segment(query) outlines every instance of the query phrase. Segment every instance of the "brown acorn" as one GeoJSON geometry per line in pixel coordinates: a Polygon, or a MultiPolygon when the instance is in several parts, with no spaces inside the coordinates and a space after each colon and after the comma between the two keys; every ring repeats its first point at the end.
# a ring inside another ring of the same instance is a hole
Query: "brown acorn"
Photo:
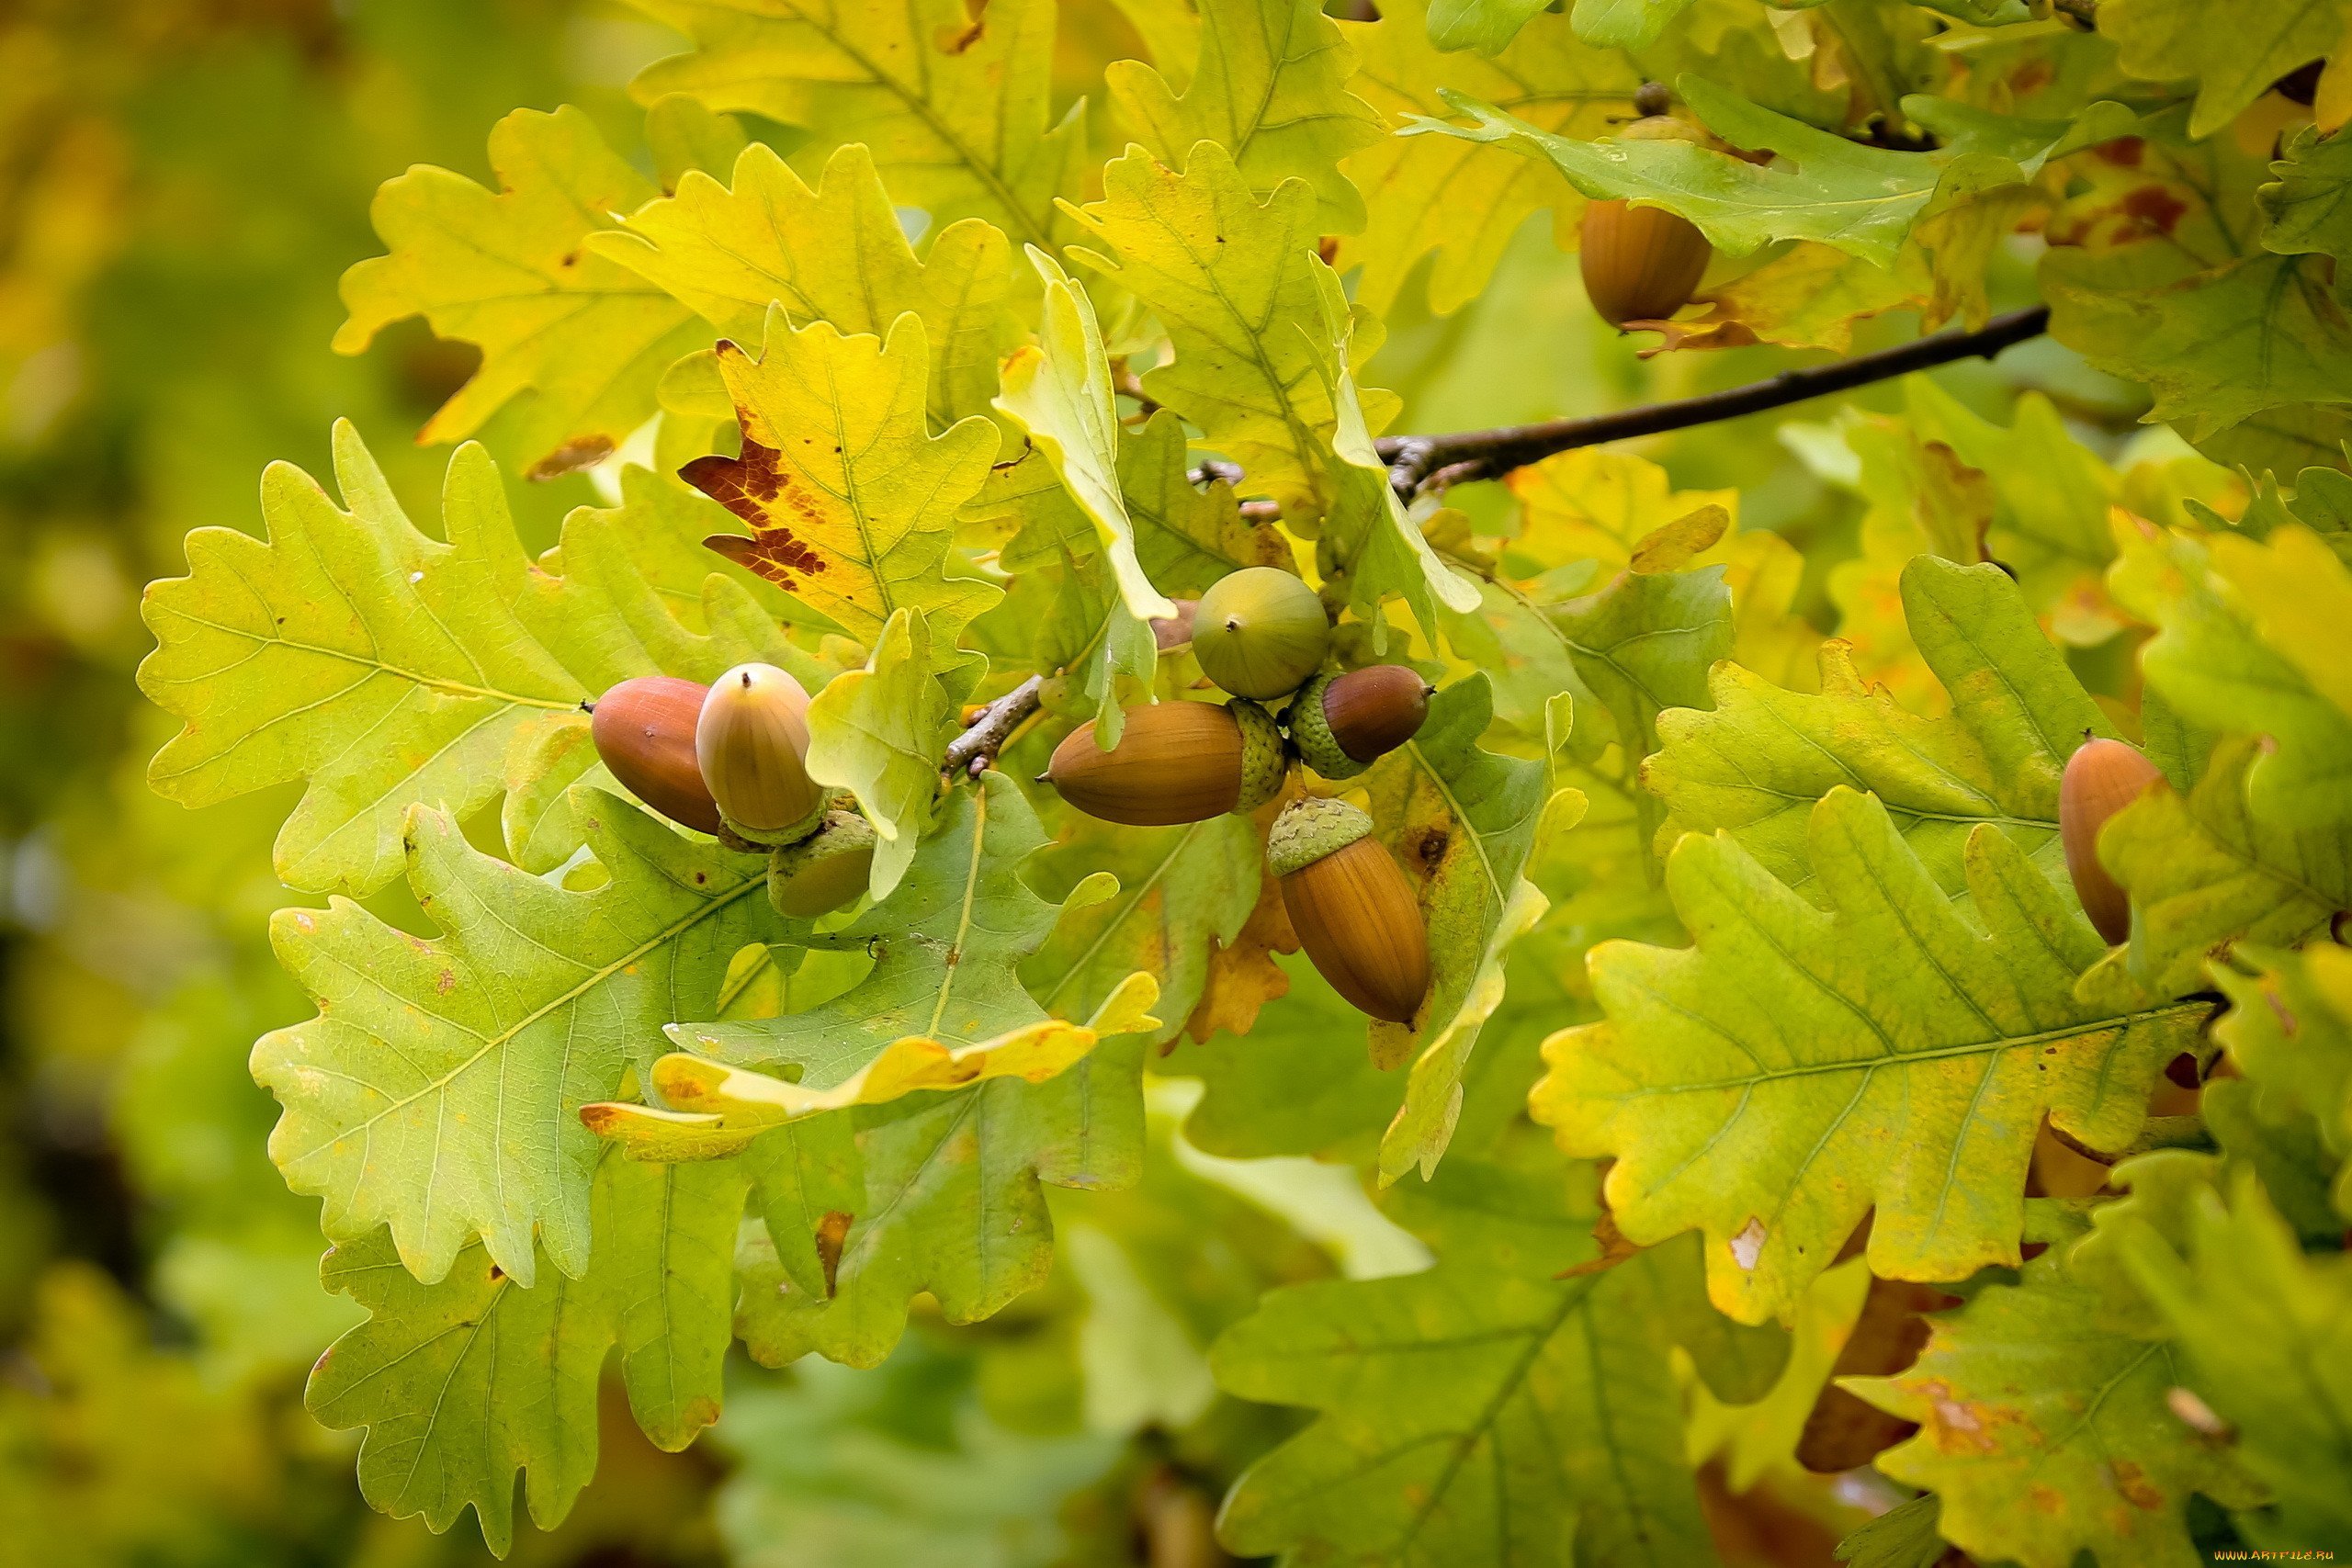
{"type": "Polygon", "coordinates": [[[1588,297],[1599,315],[1611,325],[1668,318],[1691,299],[1713,256],[1712,246],[1696,226],[1676,214],[1656,208],[1633,208],[1621,199],[1589,202],[1581,220],[1580,267],[1588,297]]]}
{"type": "Polygon", "coordinates": [[[2099,862],[2097,852],[2098,833],[2107,821],[2163,774],[2141,751],[2117,739],[2089,739],[2070,756],[2062,776],[2059,818],[2064,853],[2080,904],[2103,939],[2111,944],[2125,941],[2130,931],[2130,897],[2099,862]]]}
{"type": "Polygon", "coordinates": [[[728,829],[745,841],[771,846],[793,843],[815,829],[828,807],[827,797],[806,773],[808,694],[789,673],[773,665],[751,661],[729,670],[714,683],[696,720],[695,752],[700,770],[728,829]]]}
{"type": "Polygon", "coordinates": [[[1402,1023],[1412,1021],[1429,984],[1426,932],[1412,890],[1389,852],[1370,835],[1373,822],[1365,812],[1340,800],[1307,797],[1287,806],[1268,834],[1269,866],[1280,880],[1284,907],[1302,945],[1317,970],[1351,1005],[1374,1018],[1402,1023]]]}
{"type": "Polygon", "coordinates": [[[664,675],[626,679],[606,691],[593,705],[591,735],[600,759],[626,789],[669,818],[701,832],[717,834],[721,827],[718,808],[697,767],[695,747],[695,724],[708,690],[699,682],[664,675]]]}
{"type": "Polygon", "coordinates": [[[1227,812],[1251,810],[1273,796],[1285,767],[1279,729],[1272,716],[1255,703],[1239,698],[1225,705],[1179,700],[1126,708],[1119,744],[1107,753],[1097,746],[1091,723],[1075,730],[1055,749],[1046,775],[1066,801],[1087,815],[1131,826],[1160,826],[1201,821],[1227,812]]]}
{"type": "Polygon", "coordinates": [[[1340,674],[1317,677],[1302,689],[1283,716],[1295,749],[1316,773],[1328,779],[1344,779],[1363,773],[1373,761],[1414,736],[1425,722],[1434,688],[1415,671],[1403,665],[1376,665],[1340,674]]]}

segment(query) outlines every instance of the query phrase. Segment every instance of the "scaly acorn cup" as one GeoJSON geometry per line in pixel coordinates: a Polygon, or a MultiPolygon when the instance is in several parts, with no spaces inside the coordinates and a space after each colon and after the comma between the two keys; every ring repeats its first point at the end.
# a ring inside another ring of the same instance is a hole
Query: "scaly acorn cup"
{"type": "Polygon", "coordinates": [[[1303,687],[1283,716],[1295,749],[1312,770],[1326,779],[1340,780],[1363,773],[1372,762],[1414,736],[1426,720],[1429,700],[1435,691],[1416,671],[1402,665],[1376,665],[1340,674],[1318,676],[1303,687]]]}
{"type": "Polygon", "coordinates": [[[2102,938],[2111,945],[2125,940],[2130,932],[2130,897],[2099,862],[2097,852],[2098,834],[2103,825],[2163,774],[2141,751],[2117,739],[2089,739],[2071,755],[2062,775],[2059,818],[2064,856],[2079,902],[2102,938]]]}
{"type": "Polygon", "coordinates": [[[1400,1023],[1412,1021],[1430,981],[1427,942],[1420,911],[1405,876],[1386,849],[1370,835],[1373,824],[1367,813],[1341,800],[1308,797],[1286,806],[1269,832],[1269,866],[1279,879],[1285,909],[1302,945],[1317,970],[1351,1005],[1374,1018],[1400,1023]]]}
{"type": "Polygon", "coordinates": [[[1264,709],[1244,698],[1224,705],[1178,700],[1127,708],[1119,745],[1106,753],[1096,745],[1092,725],[1081,726],[1056,747],[1046,776],[1069,804],[1090,816],[1130,826],[1162,826],[1201,821],[1227,812],[1253,810],[1277,793],[1286,764],[1277,724],[1264,709]]]}
{"type": "Polygon", "coordinates": [[[1211,585],[1196,603],[1192,640],[1194,656],[1207,678],[1233,694],[1263,702],[1286,695],[1315,673],[1324,660],[1329,642],[1329,622],[1318,595],[1299,578],[1272,567],[1248,567],[1228,574],[1211,585]]]}
{"type": "Polygon", "coordinates": [[[670,819],[704,833],[718,835],[721,827],[719,810],[696,764],[695,726],[708,690],[699,682],[679,678],[652,676],[628,679],[611,687],[593,704],[591,735],[600,760],[627,790],[670,819]]]}
{"type": "Polygon", "coordinates": [[[715,682],[699,715],[695,730],[695,752],[701,773],[729,830],[745,842],[770,847],[793,843],[814,830],[829,806],[826,795],[806,773],[808,694],[788,672],[771,665],[752,661],[731,669],[715,682]]]}
{"type": "Polygon", "coordinates": [[[813,919],[854,900],[868,886],[876,836],[868,820],[855,809],[829,808],[816,830],[799,841],[772,851],[766,885],[770,901],[778,913],[793,919],[813,919]]]}

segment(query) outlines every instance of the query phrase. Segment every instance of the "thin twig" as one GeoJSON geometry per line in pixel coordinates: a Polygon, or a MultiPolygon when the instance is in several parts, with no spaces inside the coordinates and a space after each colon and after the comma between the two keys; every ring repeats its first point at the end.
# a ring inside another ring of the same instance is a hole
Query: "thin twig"
{"type": "Polygon", "coordinates": [[[1965,358],[1992,355],[2046,331],[2049,307],[2038,306],[1993,318],[1980,330],[1922,338],[1886,350],[1781,374],[1769,379],[1709,394],[1590,416],[1487,430],[1383,438],[1377,446],[1399,493],[1409,499],[1442,471],[1449,483],[1494,478],[1561,451],[1707,423],[1794,403],[1965,358]]]}
{"type": "Polygon", "coordinates": [[[942,759],[943,780],[951,784],[960,776],[977,776],[993,763],[996,756],[1016,729],[1040,705],[1044,676],[1033,675],[1010,692],[983,707],[965,731],[949,743],[942,759]]]}

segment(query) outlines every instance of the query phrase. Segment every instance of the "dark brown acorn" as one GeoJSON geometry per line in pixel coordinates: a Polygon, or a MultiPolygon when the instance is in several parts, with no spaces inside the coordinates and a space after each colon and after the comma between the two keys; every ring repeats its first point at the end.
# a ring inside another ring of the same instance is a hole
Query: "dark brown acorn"
{"type": "Polygon", "coordinates": [[[2130,897],[2098,861],[2097,847],[2099,831],[2106,822],[2163,775],[2142,752],[2120,740],[2091,738],[2072,753],[2062,776],[2059,818],[2064,856],[2081,906],[2102,938],[2111,944],[2124,941],[2130,933],[2130,897]]]}
{"type": "Polygon", "coordinates": [[[1403,1023],[1411,1021],[1428,987],[1429,973],[1426,934],[1412,890],[1390,852],[1371,835],[1372,820],[1363,811],[1340,800],[1307,797],[1286,807],[1269,833],[1268,854],[1292,925],[1315,967],[1351,1005],[1376,1019],[1403,1023]]]}
{"type": "Polygon", "coordinates": [[[1340,674],[1317,677],[1300,691],[1283,716],[1295,749],[1314,771],[1327,779],[1344,779],[1363,773],[1374,761],[1414,737],[1427,719],[1429,699],[1435,690],[1418,671],[1403,665],[1375,665],[1340,674]]]}
{"type": "Polygon", "coordinates": [[[697,682],[665,676],[646,676],[623,681],[606,691],[593,705],[591,733],[599,758],[625,788],[670,819],[701,832],[717,834],[721,825],[718,808],[698,769],[695,747],[695,725],[708,690],[697,682]]]}
{"type": "Polygon", "coordinates": [[[1106,752],[1096,744],[1091,723],[1070,733],[1053,752],[1046,776],[1065,800],[1080,811],[1102,819],[1134,826],[1161,826],[1204,820],[1227,812],[1251,810],[1273,795],[1285,768],[1279,731],[1272,716],[1252,702],[1238,698],[1227,705],[1176,700],[1127,708],[1118,746],[1106,752]]]}

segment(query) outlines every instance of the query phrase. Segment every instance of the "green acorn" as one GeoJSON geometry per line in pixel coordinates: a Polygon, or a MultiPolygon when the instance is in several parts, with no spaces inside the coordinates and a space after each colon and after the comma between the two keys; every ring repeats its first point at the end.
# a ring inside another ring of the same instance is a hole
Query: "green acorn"
{"type": "Polygon", "coordinates": [[[1285,695],[1316,672],[1329,649],[1329,624],[1319,597],[1297,577],[1272,567],[1250,567],[1226,575],[1203,592],[1193,617],[1193,649],[1204,673],[1223,689],[1242,697],[1264,702],[1285,695]]]}
{"type": "Polygon", "coordinates": [[[1283,715],[1295,749],[1310,768],[1326,779],[1340,780],[1362,773],[1375,760],[1413,737],[1426,721],[1429,699],[1435,691],[1418,672],[1403,665],[1377,665],[1340,674],[1319,676],[1304,686],[1283,715]]]}
{"type": "Polygon", "coordinates": [[[868,886],[876,835],[867,819],[855,809],[829,808],[816,830],[799,841],[772,851],[766,886],[772,905],[785,917],[810,920],[854,900],[868,886]]]}
{"type": "Polygon", "coordinates": [[[730,669],[714,683],[696,720],[695,752],[699,769],[720,811],[724,826],[745,843],[771,847],[793,843],[813,832],[828,807],[827,796],[806,773],[808,694],[788,672],[767,663],[750,662],[730,669]]]}
{"type": "Polygon", "coordinates": [[[1277,792],[1286,765],[1279,729],[1272,716],[1253,702],[1238,698],[1224,706],[1180,700],[1126,708],[1119,744],[1107,753],[1096,745],[1092,725],[1080,726],[1057,746],[1046,775],[1064,799],[1080,811],[1105,820],[1140,827],[1197,822],[1227,812],[1254,810],[1277,792]]]}
{"type": "Polygon", "coordinates": [[[1376,1019],[1408,1023],[1419,1009],[1429,982],[1427,940],[1419,908],[1409,886],[1388,850],[1370,836],[1373,823],[1367,813],[1341,800],[1307,797],[1286,806],[1268,834],[1269,867],[1280,880],[1283,905],[1303,947],[1317,970],[1351,1005],[1376,1019]]]}

